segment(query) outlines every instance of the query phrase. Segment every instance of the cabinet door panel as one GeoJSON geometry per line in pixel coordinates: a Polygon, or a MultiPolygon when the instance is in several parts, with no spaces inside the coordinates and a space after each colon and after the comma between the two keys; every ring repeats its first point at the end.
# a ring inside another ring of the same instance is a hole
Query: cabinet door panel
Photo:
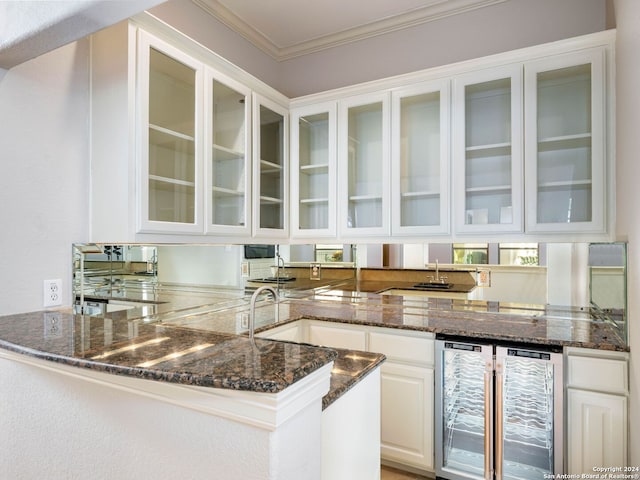
{"type": "Polygon", "coordinates": [[[522,153],[522,68],[518,64],[455,77],[453,98],[454,110],[453,152],[454,170],[454,210],[456,231],[463,233],[521,232],[523,228],[522,213],[523,190],[522,183],[523,158],[522,153]]]}
{"type": "Polygon", "coordinates": [[[217,72],[208,69],[205,83],[206,104],[208,108],[205,126],[206,137],[205,162],[207,196],[205,205],[207,213],[207,232],[217,234],[230,234],[250,236],[251,217],[250,210],[251,188],[250,149],[251,141],[249,120],[251,108],[251,93],[248,88],[217,72]]]}
{"type": "Polygon", "coordinates": [[[606,179],[604,133],[606,115],[604,92],[604,49],[591,49],[574,54],[560,55],[525,64],[525,121],[527,216],[527,230],[534,232],[603,232],[605,228],[605,183],[606,179]]]}
{"type": "Polygon", "coordinates": [[[309,327],[309,343],[317,345],[339,348],[358,350],[364,351],[366,347],[366,334],[364,331],[311,324],[309,327]]]}
{"type": "Polygon", "coordinates": [[[392,188],[392,234],[405,235],[439,233],[449,233],[449,174],[450,166],[449,143],[449,80],[430,82],[392,92],[392,188]]]}
{"type": "Polygon", "coordinates": [[[386,362],[381,368],[381,454],[382,458],[433,471],[434,454],[433,435],[434,412],[433,407],[434,369],[402,365],[386,362]]]}
{"type": "Polygon", "coordinates": [[[292,237],[301,237],[336,236],[336,126],[336,102],[330,102],[296,109],[291,112],[291,173],[292,183],[291,224],[292,237]]]}
{"type": "Polygon", "coordinates": [[[254,125],[253,134],[254,156],[254,176],[253,181],[254,203],[253,217],[254,225],[253,231],[255,236],[283,238],[288,236],[288,208],[289,196],[288,181],[288,116],[287,109],[273,102],[254,93],[253,98],[253,111],[254,125]]]}
{"type": "Polygon", "coordinates": [[[593,473],[593,467],[622,466],[627,465],[627,397],[579,390],[568,389],[568,398],[567,402],[568,418],[567,426],[568,430],[568,471],[573,474],[584,473],[593,473]]]}
{"type": "Polygon", "coordinates": [[[140,32],[138,56],[140,99],[140,166],[139,231],[172,233],[181,232],[202,232],[202,152],[201,129],[202,65],[176,48],[144,32],[140,32]]]}
{"type": "Polygon", "coordinates": [[[390,210],[389,205],[390,190],[389,151],[389,94],[385,92],[380,94],[357,96],[339,102],[338,156],[339,168],[339,218],[341,235],[346,238],[363,237],[374,235],[389,235],[390,210]]]}

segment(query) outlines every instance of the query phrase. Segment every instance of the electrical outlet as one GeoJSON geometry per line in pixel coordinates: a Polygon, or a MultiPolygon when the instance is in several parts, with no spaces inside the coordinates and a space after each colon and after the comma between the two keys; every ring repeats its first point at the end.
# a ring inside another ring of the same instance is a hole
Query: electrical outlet
{"type": "Polygon", "coordinates": [[[44,280],[44,294],[43,303],[44,307],[49,307],[58,306],[62,305],[62,279],[55,279],[53,280],[44,280]]]}
{"type": "Polygon", "coordinates": [[[247,312],[241,312],[237,314],[236,315],[236,321],[238,322],[240,330],[241,329],[248,329],[249,325],[249,313],[247,312]]]}

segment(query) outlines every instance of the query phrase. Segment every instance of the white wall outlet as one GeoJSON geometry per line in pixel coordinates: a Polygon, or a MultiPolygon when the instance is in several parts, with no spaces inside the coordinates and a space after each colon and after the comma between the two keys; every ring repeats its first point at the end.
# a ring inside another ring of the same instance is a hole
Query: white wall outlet
{"type": "Polygon", "coordinates": [[[62,279],[54,279],[52,280],[44,280],[44,294],[43,303],[44,307],[49,307],[58,306],[62,305],[62,279]]]}
{"type": "Polygon", "coordinates": [[[239,329],[245,330],[248,329],[249,325],[249,313],[247,312],[241,312],[236,314],[236,319],[239,329]]]}

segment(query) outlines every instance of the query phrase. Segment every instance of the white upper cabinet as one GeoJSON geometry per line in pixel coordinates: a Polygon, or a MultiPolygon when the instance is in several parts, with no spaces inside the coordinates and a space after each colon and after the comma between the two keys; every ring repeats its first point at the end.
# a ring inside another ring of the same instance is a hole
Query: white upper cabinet
{"type": "Polygon", "coordinates": [[[391,169],[391,189],[392,201],[391,230],[394,235],[449,234],[450,171],[449,136],[450,108],[450,81],[440,80],[416,85],[392,91],[391,169]]]}
{"type": "Polygon", "coordinates": [[[291,237],[336,237],[336,149],[337,107],[336,102],[328,102],[291,110],[291,164],[291,237]]]}
{"type": "Polygon", "coordinates": [[[192,233],[203,231],[202,154],[201,124],[202,120],[202,65],[172,46],[140,30],[138,40],[138,61],[140,137],[139,232],[192,233]]]}
{"type": "Polygon", "coordinates": [[[230,234],[249,237],[251,232],[251,130],[249,121],[251,110],[251,92],[249,88],[208,68],[205,83],[206,104],[208,108],[205,120],[206,143],[205,156],[206,192],[207,232],[217,234],[230,234]]]}
{"type": "Polygon", "coordinates": [[[523,232],[522,210],[523,193],[522,92],[522,64],[515,64],[506,66],[482,70],[458,76],[454,80],[453,105],[453,142],[454,212],[455,230],[459,233],[480,233],[523,232]]]}
{"type": "Polygon", "coordinates": [[[604,75],[605,51],[599,47],[563,55],[559,55],[525,63],[525,117],[527,230],[531,232],[553,233],[564,232],[604,232],[606,228],[606,181],[607,177],[605,143],[605,79],[604,75]]]}
{"type": "Polygon", "coordinates": [[[289,196],[288,191],[288,109],[268,99],[254,93],[253,102],[253,129],[254,177],[253,181],[254,201],[254,210],[253,214],[254,224],[253,232],[255,236],[283,238],[288,237],[289,196]]]}
{"type": "Polygon", "coordinates": [[[389,143],[390,115],[389,110],[390,96],[387,92],[350,97],[339,102],[338,131],[338,185],[339,233],[344,238],[375,236],[388,236],[390,232],[390,188],[389,143]]]}

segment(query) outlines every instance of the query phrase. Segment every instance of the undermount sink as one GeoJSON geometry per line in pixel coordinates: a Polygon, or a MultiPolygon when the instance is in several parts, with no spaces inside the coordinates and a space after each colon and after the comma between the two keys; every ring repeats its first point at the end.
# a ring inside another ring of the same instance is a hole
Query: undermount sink
{"type": "Polygon", "coordinates": [[[450,283],[434,282],[423,282],[414,285],[413,288],[422,289],[429,290],[427,289],[438,290],[446,290],[451,288],[454,285],[450,283]]]}

